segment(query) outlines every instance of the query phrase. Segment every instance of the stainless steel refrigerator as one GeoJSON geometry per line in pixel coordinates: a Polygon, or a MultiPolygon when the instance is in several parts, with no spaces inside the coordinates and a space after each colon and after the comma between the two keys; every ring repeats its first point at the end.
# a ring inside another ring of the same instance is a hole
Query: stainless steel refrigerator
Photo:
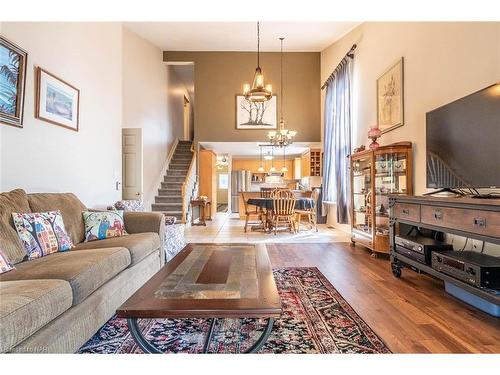
{"type": "Polygon", "coordinates": [[[245,170],[235,170],[237,171],[232,171],[231,176],[231,210],[234,214],[239,212],[239,193],[243,191],[244,192],[251,190],[251,186],[252,172],[245,170]]]}

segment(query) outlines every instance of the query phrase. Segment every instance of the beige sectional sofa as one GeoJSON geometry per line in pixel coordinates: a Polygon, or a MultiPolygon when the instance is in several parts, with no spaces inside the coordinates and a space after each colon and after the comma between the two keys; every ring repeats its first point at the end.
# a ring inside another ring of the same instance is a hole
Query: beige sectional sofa
{"type": "Polygon", "coordinates": [[[130,235],[91,242],[84,242],[84,225],[81,212],[87,209],[72,193],[51,193],[27,194],[20,189],[0,194],[0,247],[11,262],[15,263],[17,269],[0,275],[0,352],[37,353],[74,353],[114,314],[116,308],[163,266],[164,256],[161,252],[165,226],[163,215],[149,212],[124,212],[125,228],[130,235]],[[69,251],[56,253],[30,261],[25,260],[25,252],[14,228],[11,216],[12,212],[41,212],[60,209],[66,229],[76,247],[69,251]]]}

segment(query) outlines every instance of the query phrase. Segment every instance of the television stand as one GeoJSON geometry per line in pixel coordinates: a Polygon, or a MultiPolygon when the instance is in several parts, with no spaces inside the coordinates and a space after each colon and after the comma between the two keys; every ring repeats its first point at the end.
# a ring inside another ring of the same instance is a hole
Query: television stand
{"type": "Polygon", "coordinates": [[[478,194],[472,195],[469,197],[476,199],[500,199],[500,194],[496,193],[490,193],[486,194],[478,194]]]}
{"type": "Polygon", "coordinates": [[[431,265],[420,263],[406,256],[395,251],[395,237],[400,231],[399,225],[404,224],[421,229],[427,229],[447,233],[500,245],[500,199],[473,199],[469,196],[461,197],[390,195],[389,200],[390,217],[389,222],[389,236],[391,251],[391,266],[394,276],[401,277],[403,268],[416,270],[420,273],[424,272],[474,296],[495,306],[500,306],[500,292],[474,286],[436,270],[431,265]]]}
{"type": "Polygon", "coordinates": [[[465,196],[466,195],[462,192],[458,190],[451,188],[443,188],[430,192],[422,194],[425,196],[430,196],[441,193],[447,192],[458,195],[463,196],[465,196]]]}

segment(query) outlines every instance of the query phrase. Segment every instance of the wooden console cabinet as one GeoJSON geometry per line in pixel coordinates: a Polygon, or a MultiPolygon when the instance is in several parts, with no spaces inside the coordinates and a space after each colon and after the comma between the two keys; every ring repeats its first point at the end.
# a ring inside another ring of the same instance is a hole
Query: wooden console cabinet
{"type": "Polygon", "coordinates": [[[389,200],[390,221],[389,230],[391,249],[391,265],[393,273],[396,277],[401,277],[401,267],[409,267],[421,271],[455,285],[490,302],[500,305],[500,294],[491,292],[486,289],[475,287],[439,272],[427,265],[415,261],[394,251],[395,236],[399,233],[401,223],[408,225],[461,236],[491,243],[500,244],[500,199],[476,199],[468,197],[450,197],[390,195],[389,200]]]}

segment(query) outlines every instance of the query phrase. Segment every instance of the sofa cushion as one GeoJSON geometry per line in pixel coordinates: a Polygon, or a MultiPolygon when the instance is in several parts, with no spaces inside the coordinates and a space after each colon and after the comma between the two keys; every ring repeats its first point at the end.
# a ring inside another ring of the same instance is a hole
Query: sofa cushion
{"type": "Polygon", "coordinates": [[[72,303],[72,289],[68,282],[61,280],[48,280],[1,281],[0,286],[0,353],[9,351],[18,344],[71,307],[72,303]]]}
{"type": "Polygon", "coordinates": [[[86,210],[85,206],[73,193],[35,193],[27,195],[31,212],[40,212],[58,210],[61,212],[66,230],[74,244],[82,242],[84,238],[84,227],[82,215],[82,211],[86,210]]]}
{"type": "Polygon", "coordinates": [[[102,285],[127,268],[130,263],[130,255],[127,249],[120,247],[100,249],[85,251],[76,251],[60,252],[30,261],[21,263],[16,266],[16,271],[0,275],[0,281],[39,279],[58,279],[68,281],[71,286],[73,294],[73,305],[78,304],[102,285]]]}
{"type": "Polygon", "coordinates": [[[21,262],[26,257],[26,253],[13,224],[12,215],[13,212],[22,212],[27,213],[31,212],[26,193],[21,189],[17,189],[10,192],[2,193],[0,195],[0,246],[4,251],[5,256],[14,264],[21,262]]]}
{"type": "Polygon", "coordinates": [[[86,211],[82,212],[85,230],[85,242],[100,240],[127,235],[125,228],[123,216],[123,211],[113,210],[115,211],[86,211]]]}
{"type": "Polygon", "coordinates": [[[45,256],[58,251],[66,251],[72,248],[73,244],[70,237],[67,235],[60,211],[48,211],[50,212],[32,213],[13,213],[13,221],[19,236],[27,254],[29,260],[45,256]]]}
{"type": "Polygon", "coordinates": [[[5,273],[11,271],[16,269],[4,254],[0,246],[0,274],[5,273]]]}
{"type": "Polygon", "coordinates": [[[134,234],[130,234],[126,236],[110,238],[103,240],[88,242],[84,242],[77,245],[72,251],[80,250],[84,250],[101,248],[120,247],[124,247],[129,250],[131,257],[131,262],[130,266],[133,266],[160,247],[160,242],[158,234],[154,233],[138,233],[134,234]]]}

